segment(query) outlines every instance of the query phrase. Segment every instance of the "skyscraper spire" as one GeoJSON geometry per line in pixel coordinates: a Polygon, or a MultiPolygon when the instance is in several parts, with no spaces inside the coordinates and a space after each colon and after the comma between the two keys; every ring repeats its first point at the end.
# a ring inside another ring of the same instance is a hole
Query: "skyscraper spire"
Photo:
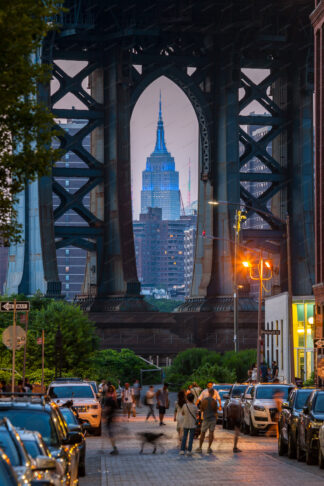
{"type": "Polygon", "coordinates": [[[160,89],[159,108],[159,114],[157,128],[156,139],[156,143],[155,148],[153,154],[167,154],[168,152],[165,144],[164,133],[164,129],[162,115],[162,106],[161,95],[161,91],[160,89]]]}

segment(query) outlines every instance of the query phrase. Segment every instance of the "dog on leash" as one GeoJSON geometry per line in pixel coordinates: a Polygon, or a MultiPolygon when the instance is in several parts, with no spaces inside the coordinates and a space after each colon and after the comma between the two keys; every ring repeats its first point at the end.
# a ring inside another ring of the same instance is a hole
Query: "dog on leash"
{"type": "Polygon", "coordinates": [[[140,441],[141,446],[140,453],[143,453],[145,444],[149,444],[152,445],[153,449],[152,453],[155,454],[157,450],[158,446],[161,450],[161,453],[164,453],[164,448],[161,442],[162,437],[165,437],[165,434],[161,433],[146,432],[142,432],[137,434],[138,437],[140,441]]]}

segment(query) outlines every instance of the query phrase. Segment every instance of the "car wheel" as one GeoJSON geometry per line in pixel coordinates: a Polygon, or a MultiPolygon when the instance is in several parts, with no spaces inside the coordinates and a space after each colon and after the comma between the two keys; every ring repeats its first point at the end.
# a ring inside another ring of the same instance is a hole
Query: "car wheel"
{"type": "Polygon", "coordinates": [[[319,467],[322,469],[324,469],[324,457],[320,446],[319,446],[318,463],[319,467]]]}
{"type": "Polygon", "coordinates": [[[281,430],[279,431],[278,444],[278,452],[279,456],[283,456],[286,452],[286,446],[283,441],[281,430]]]}
{"type": "Polygon", "coordinates": [[[250,419],[250,435],[253,436],[257,436],[258,434],[258,429],[254,427],[251,416],[250,419]]]}
{"type": "Polygon", "coordinates": [[[297,439],[296,453],[297,461],[301,462],[305,460],[305,456],[304,453],[301,448],[300,445],[298,438],[297,439]]]}
{"type": "Polygon", "coordinates": [[[309,465],[313,465],[315,463],[314,458],[313,452],[312,451],[309,445],[307,445],[306,450],[306,464],[309,465]]]}
{"type": "Polygon", "coordinates": [[[293,444],[293,439],[291,433],[288,433],[288,443],[287,452],[288,458],[292,459],[296,458],[296,448],[294,442],[293,444]]]}
{"type": "Polygon", "coordinates": [[[96,428],[94,430],[94,435],[97,436],[101,436],[102,430],[102,425],[100,421],[100,425],[96,428]]]}

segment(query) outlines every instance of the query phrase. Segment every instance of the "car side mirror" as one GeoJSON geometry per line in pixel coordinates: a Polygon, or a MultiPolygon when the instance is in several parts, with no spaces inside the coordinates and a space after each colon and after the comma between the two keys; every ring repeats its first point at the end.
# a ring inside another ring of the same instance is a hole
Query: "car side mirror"
{"type": "Polygon", "coordinates": [[[229,394],[224,394],[223,396],[223,400],[224,398],[225,400],[229,398],[229,394]]]}
{"type": "Polygon", "coordinates": [[[35,469],[40,470],[51,470],[56,469],[56,461],[54,458],[46,456],[40,455],[36,457],[35,462],[35,469]]]}
{"type": "Polygon", "coordinates": [[[82,431],[82,427],[80,423],[80,425],[76,424],[72,424],[74,425],[69,425],[68,428],[70,432],[79,432],[81,433],[82,431]]]}
{"type": "Polygon", "coordinates": [[[78,432],[71,432],[73,431],[69,432],[65,439],[63,441],[64,444],[67,445],[71,445],[78,444],[82,442],[84,438],[82,433],[78,432]]]}
{"type": "Polygon", "coordinates": [[[303,412],[304,414],[308,414],[308,406],[304,406],[303,408],[303,412]]]}
{"type": "Polygon", "coordinates": [[[252,395],[251,394],[247,394],[246,393],[245,398],[248,400],[252,399],[252,395]]]}
{"type": "Polygon", "coordinates": [[[282,409],[286,409],[289,410],[290,408],[289,403],[287,402],[282,402],[282,409]]]}

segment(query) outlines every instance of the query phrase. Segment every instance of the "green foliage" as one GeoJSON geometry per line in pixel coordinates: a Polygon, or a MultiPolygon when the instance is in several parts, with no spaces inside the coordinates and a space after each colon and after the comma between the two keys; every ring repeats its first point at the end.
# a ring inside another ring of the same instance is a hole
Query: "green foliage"
{"type": "Polygon", "coordinates": [[[236,353],[231,351],[222,354],[202,348],[192,348],[179,353],[174,360],[172,366],[167,369],[166,376],[167,381],[180,387],[185,386],[195,381],[202,387],[206,386],[208,381],[223,383],[236,381],[241,382],[246,380],[248,371],[256,360],[256,350],[246,350],[236,353]]]}
{"type": "Polygon", "coordinates": [[[175,308],[182,304],[182,301],[180,301],[169,299],[157,299],[150,297],[145,297],[145,300],[150,304],[156,308],[159,312],[171,312],[175,310],[175,308]]]}
{"type": "Polygon", "coordinates": [[[311,374],[311,377],[303,382],[303,386],[314,386],[315,384],[315,375],[313,371],[311,374]]]}
{"type": "Polygon", "coordinates": [[[39,100],[38,93],[38,85],[50,82],[51,73],[48,66],[40,64],[38,57],[39,50],[46,34],[53,28],[53,23],[47,20],[60,11],[60,2],[56,0],[15,0],[5,1],[0,2],[0,83],[1,87],[0,108],[0,219],[0,238],[7,243],[19,241],[22,226],[17,224],[17,214],[13,204],[17,202],[17,195],[24,187],[26,180],[32,181],[38,177],[47,174],[52,161],[60,157],[60,151],[51,148],[53,118],[46,105],[39,100]]]}
{"type": "Polygon", "coordinates": [[[113,384],[117,384],[118,378],[123,383],[128,382],[133,383],[136,379],[140,379],[140,370],[144,368],[149,369],[154,367],[147,364],[142,360],[132,351],[128,349],[123,349],[119,352],[111,349],[99,350],[93,355],[90,368],[88,371],[89,376],[97,380],[110,380],[113,384]]]}
{"type": "MultiPolygon", "coordinates": [[[[55,301],[44,298],[39,293],[30,299],[31,305],[31,310],[29,314],[27,353],[26,367],[28,376],[40,381],[41,365],[41,346],[37,344],[37,338],[41,337],[42,329],[45,333],[45,365],[48,370],[48,377],[54,376],[55,362],[55,342],[58,326],[60,326],[62,337],[61,369],[63,374],[78,375],[83,375],[91,366],[93,354],[97,349],[98,339],[95,333],[95,326],[79,308],[64,301],[55,301]]],[[[0,368],[11,368],[12,353],[0,342],[0,368]]],[[[12,313],[0,313],[0,335],[5,328],[12,325],[12,313]]],[[[23,349],[16,352],[16,366],[17,370],[21,375],[23,367],[23,349]]],[[[17,313],[17,324],[24,328],[25,324],[20,324],[19,318],[23,314],[17,313]]],[[[27,300],[26,296],[16,296],[17,300],[27,300]]],[[[9,299],[13,300],[14,296],[9,299]]]]}

